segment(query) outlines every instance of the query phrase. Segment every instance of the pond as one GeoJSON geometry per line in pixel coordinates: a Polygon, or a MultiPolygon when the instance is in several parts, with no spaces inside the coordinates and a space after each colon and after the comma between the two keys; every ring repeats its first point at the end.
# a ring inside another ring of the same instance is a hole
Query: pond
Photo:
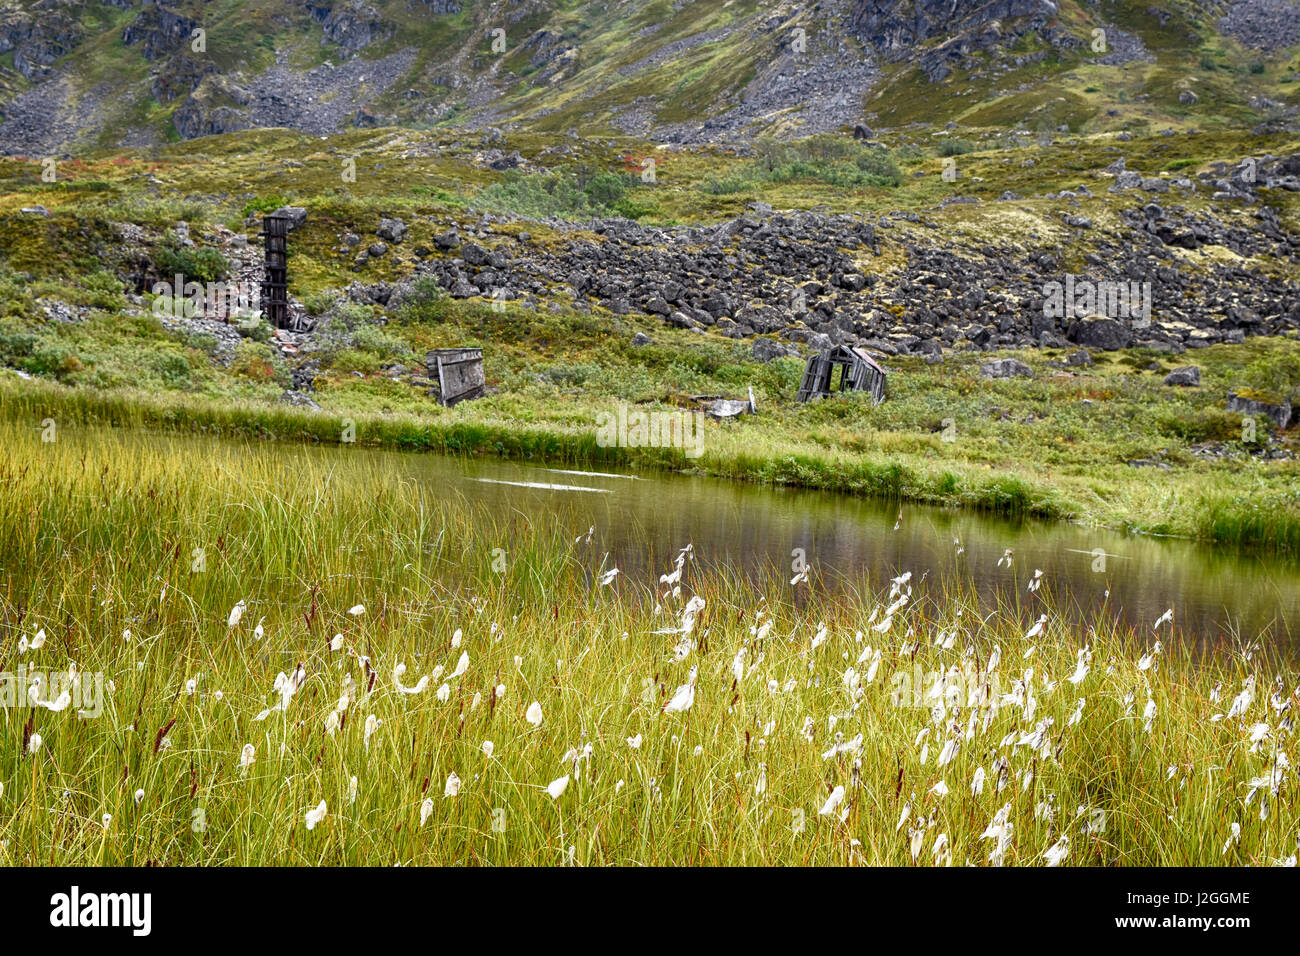
{"type": "Polygon", "coordinates": [[[359,450],[350,453],[376,454],[394,470],[437,488],[439,494],[540,520],[557,520],[577,537],[594,527],[591,546],[597,558],[608,551],[607,563],[640,582],[669,569],[680,547],[691,542],[699,566],[753,575],[774,568],[791,578],[801,557],[821,588],[880,586],[893,576],[911,570],[914,579],[972,587],[983,600],[1020,602],[1027,617],[1037,613],[1027,587],[1037,569],[1043,571],[1043,587],[1079,621],[1114,617],[1149,637],[1158,618],[1171,608],[1180,638],[1206,646],[1224,639],[1264,637],[1293,655],[1300,650],[1300,563],[1287,559],[1247,555],[1181,540],[1137,537],[1060,522],[1005,519],[977,513],[853,498],[838,494],[660,473],[618,474],[474,459],[359,450]]]}

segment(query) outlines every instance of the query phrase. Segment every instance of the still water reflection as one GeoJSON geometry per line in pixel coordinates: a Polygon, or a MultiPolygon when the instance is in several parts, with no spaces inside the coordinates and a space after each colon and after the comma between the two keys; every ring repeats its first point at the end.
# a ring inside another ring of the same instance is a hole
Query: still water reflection
{"type": "Polygon", "coordinates": [[[1294,653],[1300,652],[1300,564],[1289,560],[1243,555],[1182,541],[1136,537],[1053,522],[1011,520],[923,506],[890,504],[827,493],[672,475],[614,475],[498,462],[379,452],[394,470],[437,485],[442,493],[536,520],[552,516],[578,536],[594,525],[593,547],[624,573],[644,582],[668,568],[681,545],[693,543],[698,563],[751,575],[774,567],[789,576],[795,549],[802,549],[821,587],[876,587],[902,571],[972,588],[983,598],[1026,602],[1025,589],[1035,569],[1042,569],[1046,588],[1083,620],[1114,616],[1148,636],[1156,619],[1171,607],[1182,639],[1207,645],[1226,637],[1263,635],[1294,653]],[[1010,568],[998,562],[1008,548],[1014,552],[1010,568]]]}

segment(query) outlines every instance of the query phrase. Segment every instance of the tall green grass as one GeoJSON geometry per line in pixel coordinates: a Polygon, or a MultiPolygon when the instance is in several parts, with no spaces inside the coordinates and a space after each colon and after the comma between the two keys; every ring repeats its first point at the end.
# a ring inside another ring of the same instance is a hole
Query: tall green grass
{"type": "Polygon", "coordinates": [[[1160,627],[1161,652],[1102,616],[1083,634],[1062,623],[1054,581],[1019,604],[980,609],[969,592],[929,592],[918,582],[857,581],[833,600],[819,588],[820,569],[794,588],[780,574],[759,585],[683,563],[679,595],[654,578],[625,574],[603,587],[600,538],[572,540],[570,528],[482,510],[415,482],[397,481],[362,454],[338,461],[242,441],[202,444],[124,430],[64,429],[49,444],[33,429],[0,423],[0,484],[0,672],[26,665],[104,677],[103,716],[25,706],[0,708],[0,861],[11,864],[476,865],[984,864],[997,843],[984,832],[1005,806],[1005,864],[1041,865],[1056,847],[1066,865],[1267,865],[1296,853],[1298,784],[1287,760],[1297,675],[1267,650],[1267,635],[1243,635],[1240,645],[1190,649],[1175,622],[1160,627]],[[661,713],[692,667],[699,666],[694,704],[683,713],[661,713]],[[285,709],[271,712],[277,675],[303,675],[285,709]],[[688,642],[673,632],[690,597],[705,600],[688,642]],[[1216,720],[1252,680],[1257,692],[1241,714],[1216,720]],[[1086,646],[1091,666],[1076,684],[1070,679],[1086,646]],[[929,695],[942,674],[961,693],[929,695]],[[307,812],[325,803],[324,819],[308,830],[307,812]],[[1048,617],[1042,636],[1025,636],[1040,613],[1048,617]],[[243,618],[230,627],[230,609],[243,600],[243,618]],[[856,750],[826,753],[862,734],[856,750]],[[820,814],[837,787],[843,802],[820,814]],[[568,776],[558,798],[545,788],[568,776]]]}

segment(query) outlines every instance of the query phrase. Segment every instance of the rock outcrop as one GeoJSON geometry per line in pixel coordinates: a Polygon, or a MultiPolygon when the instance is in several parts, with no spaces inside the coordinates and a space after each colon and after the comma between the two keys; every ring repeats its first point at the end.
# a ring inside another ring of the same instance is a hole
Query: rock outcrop
{"type": "Polygon", "coordinates": [[[391,36],[395,28],[390,22],[384,20],[373,6],[364,2],[337,0],[333,2],[321,2],[307,3],[307,8],[320,22],[325,35],[324,43],[336,44],[349,54],[355,54],[376,41],[380,41],[391,36]]]}
{"type": "Polygon", "coordinates": [[[155,60],[168,54],[189,40],[198,22],[156,3],[144,7],[135,20],[124,29],[121,41],[128,46],[140,46],[146,59],[155,60]]]}

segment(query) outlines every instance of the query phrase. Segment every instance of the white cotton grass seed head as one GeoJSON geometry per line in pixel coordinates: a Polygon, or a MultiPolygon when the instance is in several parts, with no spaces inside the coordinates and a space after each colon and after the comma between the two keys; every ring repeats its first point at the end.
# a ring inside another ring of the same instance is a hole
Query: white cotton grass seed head
{"type": "Polygon", "coordinates": [[[350,616],[359,617],[365,613],[366,609],[363,604],[357,604],[350,608],[347,612],[350,616]]]}
{"type": "Polygon", "coordinates": [[[444,797],[449,798],[458,796],[462,783],[461,779],[454,771],[449,774],[444,789],[444,797]]]}
{"type": "Polygon", "coordinates": [[[136,806],[139,806],[145,797],[145,789],[137,789],[134,794],[134,802],[136,806]]]}
{"type": "Polygon", "coordinates": [[[835,787],[820,810],[819,815],[825,816],[833,814],[838,808],[843,801],[845,796],[845,788],[841,785],[835,787]]]}
{"type": "Polygon", "coordinates": [[[434,808],[434,804],[432,798],[426,798],[421,805],[420,812],[420,826],[423,827],[427,822],[428,818],[432,815],[434,808]]]}
{"type": "Polygon", "coordinates": [[[566,775],[552,781],[545,789],[549,796],[557,800],[564,793],[568,786],[570,781],[570,776],[566,775]]]}
{"type": "Polygon", "coordinates": [[[534,727],[540,726],[543,720],[543,713],[542,708],[539,702],[535,701],[527,708],[525,716],[528,722],[534,727]]]}
{"type": "Polygon", "coordinates": [[[489,758],[492,757],[494,750],[494,743],[490,740],[485,740],[482,744],[482,751],[485,756],[489,758]]]}
{"type": "Polygon", "coordinates": [[[328,811],[326,800],[322,800],[318,806],[308,811],[305,816],[306,828],[311,831],[324,820],[328,811]]]}
{"type": "Polygon", "coordinates": [[[256,757],[256,751],[254,746],[250,743],[246,743],[242,749],[240,757],[240,763],[241,771],[246,772],[254,764],[256,757]]]}

